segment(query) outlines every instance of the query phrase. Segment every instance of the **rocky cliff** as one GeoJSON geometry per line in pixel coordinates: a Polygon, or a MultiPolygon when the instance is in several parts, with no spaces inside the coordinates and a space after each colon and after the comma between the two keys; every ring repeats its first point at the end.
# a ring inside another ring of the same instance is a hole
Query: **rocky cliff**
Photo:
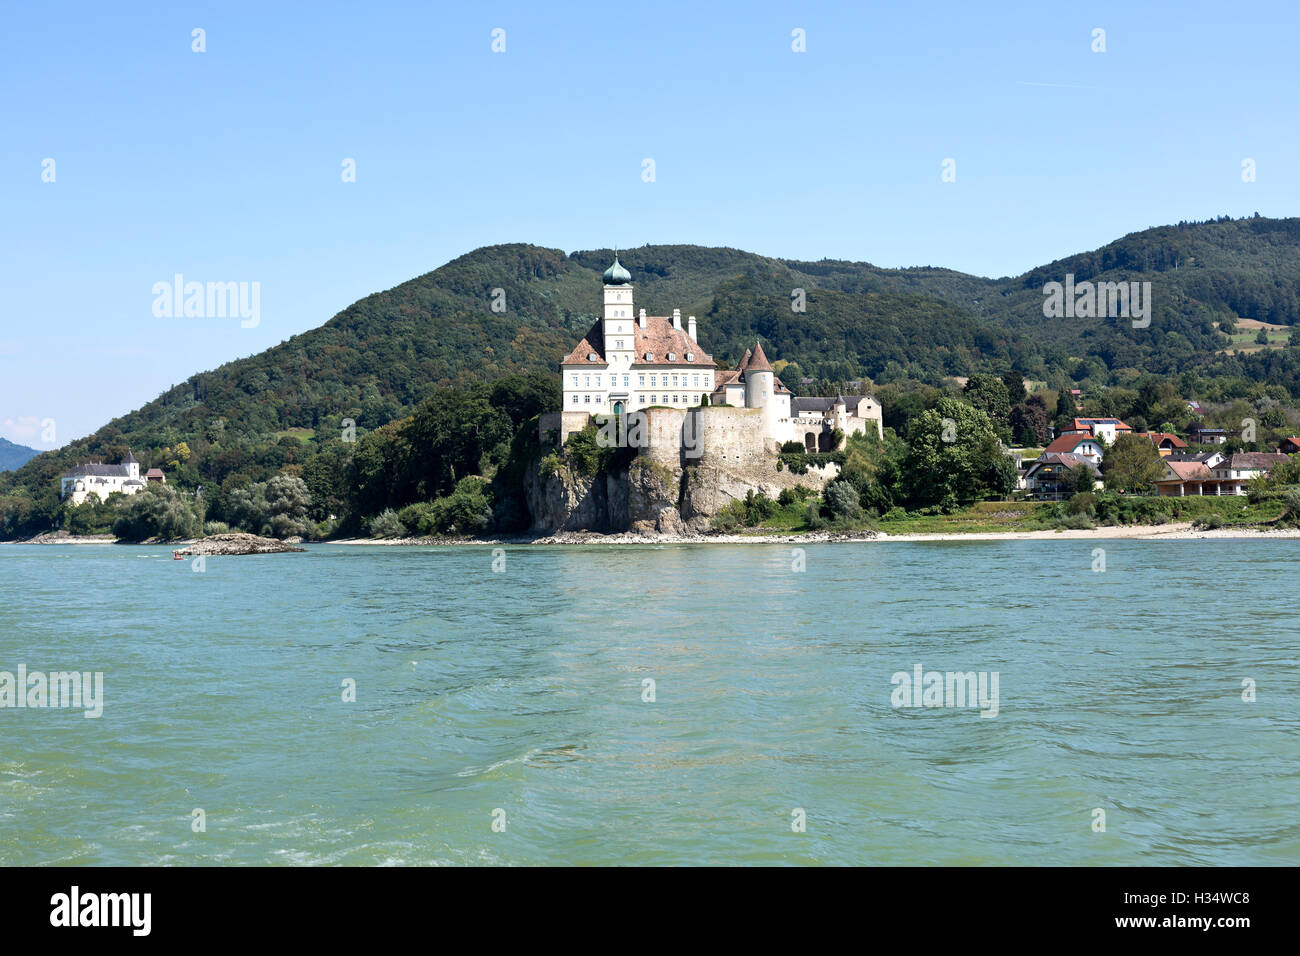
{"type": "Polygon", "coordinates": [[[820,490],[832,476],[812,471],[797,475],[777,468],[777,459],[728,468],[711,462],[674,468],[637,455],[625,467],[587,472],[562,451],[530,464],[525,476],[526,498],[535,534],[569,531],[629,532],[649,534],[701,533],[709,529],[711,517],[733,500],[742,499],[751,491],[776,497],[780,491],[800,484],[820,490]]]}

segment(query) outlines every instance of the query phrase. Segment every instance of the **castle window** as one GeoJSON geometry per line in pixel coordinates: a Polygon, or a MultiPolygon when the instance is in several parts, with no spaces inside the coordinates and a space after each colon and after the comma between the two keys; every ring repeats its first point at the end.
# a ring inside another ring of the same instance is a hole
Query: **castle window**
{"type": "Polygon", "coordinates": [[[658,398],[657,400],[657,395],[653,394],[650,396],[650,400],[652,404],[657,404],[658,398]]]}
{"type": "Polygon", "coordinates": [[[640,394],[639,399],[640,403],[644,404],[647,400],[647,398],[645,394],[640,394]]]}
{"type": "Polygon", "coordinates": [[[621,350],[622,348],[623,350],[623,341],[621,340],[616,340],[616,348],[621,350]]]}
{"type": "Polygon", "coordinates": [[[576,373],[571,375],[571,383],[575,388],[578,384],[578,376],[576,373]]]}
{"type": "Polygon", "coordinates": [[[643,387],[646,385],[646,376],[643,374],[639,374],[639,385],[643,387]]]}
{"type": "Polygon", "coordinates": [[[591,398],[590,394],[583,395],[584,399],[584,403],[590,403],[591,398]]]}
{"type": "Polygon", "coordinates": [[[673,394],[672,399],[672,404],[677,404],[678,402],[678,396],[673,394]]]}
{"type": "Polygon", "coordinates": [[[644,355],[644,359],[647,361],[653,361],[653,353],[647,351],[644,355]]]}
{"type": "Polygon", "coordinates": [[[698,387],[700,383],[700,378],[698,374],[692,376],[693,382],[692,380],[692,385],[698,387]]]}
{"type": "Polygon", "coordinates": [[[579,400],[579,396],[577,394],[573,394],[572,397],[572,404],[577,404],[579,400]]]}
{"type": "Polygon", "coordinates": [[[657,376],[653,374],[650,377],[650,386],[657,386],[657,376]]]}
{"type": "Polygon", "coordinates": [[[630,375],[626,374],[623,377],[623,387],[630,387],[630,375]]]}
{"type": "Polygon", "coordinates": [[[686,362],[694,362],[694,352],[686,352],[686,362]]]}
{"type": "Polygon", "coordinates": [[[598,361],[598,355],[594,352],[590,352],[587,358],[589,362],[590,361],[598,361]]]}
{"type": "Polygon", "coordinates": [[[676,360],[675,353],[669,352],[667,355],[667,359],[670,363],[676,360]]]}
{"type": "Polygon", "coordinates": [[[676,386],[678,383],[678,376],[673,374],[672,379],[672,385],[676,386]]]}

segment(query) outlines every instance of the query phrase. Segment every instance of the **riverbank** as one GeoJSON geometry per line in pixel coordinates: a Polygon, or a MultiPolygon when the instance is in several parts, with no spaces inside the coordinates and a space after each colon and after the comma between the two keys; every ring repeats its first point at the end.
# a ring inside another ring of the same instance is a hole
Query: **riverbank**
{"type": "MultiPolygon", "coordinates": [[[[566,532],[543,536],[445,537],[414,537],[391,539],[355,538],[310,542],[319,545],[398,547],[561,545],[768,544],[805,544],[855,542],[909,542],[1052,540],[1186,540],[1209,539],[1300,539],[1300,528],[1259,528],[1251,527],[1196,529],[1191,522],[1173,522],[1161,525],[1106,526],[1089,529],[973,532],[905,533],[866,530],[853,532],[673,534],[566,532]]],[[[124,542],[108,536],[77,536],[52,533],[24,541],[2,543],[48,544],[134,544],[178,546],[184,555],[211,555],[292,552],[305,550],[274,539],[260,539],[258,546],[236,545],[205,539],[177,542],[124,542]]]]}
{"type": "Polygon", "coordinates": [[[341,539],[323,544],[401,547],[407,546],[508,545],[600,545],[691,544],[719,543],[796,544],[876,541],[1004,541],[1027,540],[1122,540],[1269,539],[1300,538],[1300,528],[1239,528],[1196,529],[1191,522],[1172,522],[1161,525],[1106,526],[1089,529],[975,532],[910,533],[892,534],[884,531],[818,532],[781,534],[760,532],[698,535],[574,532],[565,532],[544,536],[505,536],[489,538],[451,538],[341,539]]]}

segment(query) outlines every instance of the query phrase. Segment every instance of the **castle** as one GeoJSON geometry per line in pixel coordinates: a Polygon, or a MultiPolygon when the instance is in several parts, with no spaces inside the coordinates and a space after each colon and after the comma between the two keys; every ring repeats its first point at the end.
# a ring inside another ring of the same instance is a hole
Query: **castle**
{"type": "Polygon", "coordinates": [[[847,435],[871,429],[882,436],[881,406],[870,396],[839,396],[828,398],[797,398],[776,374],[760,343],[746,352],[735,370],[722,370],[699,344],[696,318],[689,315],[684,329],[679,308],[670,316],[650,316],[634,309],[632,276],[617,258],[604,275],[604,314],[559,365],[563,380],[563,411],[542,417],[541,434],[561,442],[590,423],[593,416],[630,416],[660,449],[695,457],[707,450],[712,436],[715,450],[724,457],[751,458],[776,453],[785,442],[797,441],[808,451],[834,451],[847,435]]]}
{"type": "Polygon", "coordinates": [[[141,479],[139,463],[128,449],[127,457],[118,465],[91,463],[79,465],[64,473],[61,478],[61,497],[73,505],[81,505],[91,494],[106,502],[110,494],[119,493],[133,495],[144,489],[147,483],[166,483],[165,475],[160,469],[152,468],[141,479]]]}

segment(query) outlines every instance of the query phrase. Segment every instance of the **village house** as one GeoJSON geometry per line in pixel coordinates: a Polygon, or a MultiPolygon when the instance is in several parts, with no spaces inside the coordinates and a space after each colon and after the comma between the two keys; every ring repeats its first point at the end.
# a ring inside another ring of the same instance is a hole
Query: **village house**
{"type": "Polygon", "coordinates": [[[1062,429],[1062,435],[1089,435],[1102,440],[1108,445],[1113,444],[1118,436],[1134,432],[1132,428],[1119,419],[1115,418],[1085,418],[1075,417],[1071,428],[1062,429]]]}
{"type": "Polygon", "coordinates": [[[1189,441],[1194,444],[1225,444],[1228,438],[1227,430],[1220,428],[1214,428],[1203,426],[1195,422],[1188,430],[1189,441]]]}
{"type": "Polygon", "coordinates": [[[1040,457],[1041,461],[1053,455],[1064,454],[1074,456],[1095,465],[1101,461],[1104,453],[1104,445],[1089,433],[1075,433],[1071,432],[1054,439],[1046,448],[1040,457]]]}
{"type": "Polygon", "coordinates": [[[1201,461],[1174,461],[1167,458],[1163,463],[1166,470],[1166,477],[1156,482],[1158,495],[1166,496],[1194,496],[1247,495],[1248,483],[1251,479],[1267,474],[1275,465],[1290,460],[1286,454],[1245,452],[1221,457],[1211,465],[1201,461]]]}
{"type": "Polygon", "coordinates": [[[1155,446],[1162,457],[1168,456],[1180,450],[1184,450],[1188,447],[1187,443],[1173,433],[1159,432],[1136,433],[1141,437],[1150,440],[1155,446]]]}
{"type": "Polygon", "coordinates": [[[1024,488],[1034,497],[1040,499],[1056,499],[1069,497],[1075,492],[1070,473],[1081,464],[1093,471],[1094,478],[1101,478],[1097,463],[1086,457],[1069,453],[1045,453],[1041,458],[1031,461],[1023,476],[1024,488]]]}
{"type": "Polygon", "coordinates": [[[1289,437],[1282,440],[1277,450],[1279,453],[1289,455],[1300,452],[1300,438],[1296,437],[1289,437]]]}

